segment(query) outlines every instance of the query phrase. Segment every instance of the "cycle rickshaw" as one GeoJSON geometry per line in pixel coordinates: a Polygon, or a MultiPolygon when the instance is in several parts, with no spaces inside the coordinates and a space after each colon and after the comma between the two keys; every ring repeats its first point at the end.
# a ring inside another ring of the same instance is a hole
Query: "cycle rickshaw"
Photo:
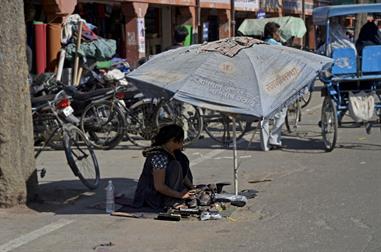
{"type": "Polygon", "coordinates": [[[350,98],[353,93],[365,92],[376,98],[374,104],[374,111],[377,119],[373,116],[370,120],[366,122],[367,127],[380,126],[381,114],[381,104],[380,100],[381,88],[381,45],[372,45],[364,46],[360,57],[354,48],[336,48],[329,52],[328,47],[332,41],[330,36],[331,20],[335,17],[351,16],[360,13],[365,13],[372,14],[381,13],[381,4],[354,4],[350,5],[326,6],[313,9],[313,23],[323,29],[326,35],[325,39],[324,52],[325,55],[333,58],[334,62],[329,77],[325,76],[321,78],[324,84],[322,91],[324,98],[322,106],[320,127],[321,127],[325,150],[329,152],[335,148],[338,132],[338,127],[341,126],[343,117],[348,110],[350,105],[350,98]]]}

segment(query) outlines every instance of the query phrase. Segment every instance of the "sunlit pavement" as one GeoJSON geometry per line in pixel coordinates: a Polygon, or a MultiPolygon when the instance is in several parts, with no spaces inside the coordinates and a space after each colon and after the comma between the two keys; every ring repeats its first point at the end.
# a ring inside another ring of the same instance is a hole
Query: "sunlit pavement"
{"type": "MultiPolygon", "coordinates": [[[[104,188],[109,178],[113,181],[117,191],[132,197],[144,160],[140,150],[127,142],[110,151],[96,151],[101,169],[102,185],[96,190],[90,193],[71,172],[61,151],[48,151],[42,154],[37,163],[39,169],[46,168],[46,176],[40,180],[43,203],[35,203],[28,208],[20,207],[0,211],[0,251],[54,251],[87,251],[357,251],[381,251],[381,188],[380,184],[381,138],[380,129],[373,129],[370,135],[365,134],[365,128],[339,128],[338,147],[329,153],[324,152],[319,124],[322,99],[319,93],[315,92],[311,104],[303,110],[302,123],[295,133],[284,135],[286,149],[267,152],[260,151],[257,134],[249,148],[250,132],[239,144],[239,189],[253,189],[258,191],[256,198],[249,201],[245,207],[236,210],[230,218],[217,221],[193,221],[169,222],[147,219],[136,219],[108,216],[100,209],[104,199],[104,188]]],[[[231,149],[222,148],[206,136],[185,151],[191,161],[195,183],[233,182],[233,154],[231,149]]],[[[232,192],[234,187],[230,186],[224,190],[232,192]]]]}

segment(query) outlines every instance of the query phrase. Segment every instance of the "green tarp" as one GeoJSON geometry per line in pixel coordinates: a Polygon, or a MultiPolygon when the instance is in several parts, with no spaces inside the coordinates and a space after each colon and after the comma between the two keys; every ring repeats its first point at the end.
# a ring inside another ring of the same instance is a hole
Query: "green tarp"
{"type": "Polygon", "coordinates": [[[184,42],[184,46],[190,46],[192,43],[192,25],[182,25],[187,29],[188,33],[187,37],[186,37],[184,42]]]}
{"type": "Polygon", "coordinates": [[[268,18],[262,19],[245,19],[240,26],[238,30],[243,36],[263,36],[263,32],[265,24],[269,22],[277,22],[280,26],[281,37],[285,40],[289,40],[292,37],[296,37],[300,38],[303,37],[307,30],[303,19],[289,16],[285,17],[268,18]]]}
{"type": "MultiPolygon", "coordinates": [[[[112,58],[116,51],[116,41],[111,39],[98,39],[91,42],[86,42],[81,44],[80,48],[78,51],[79,55],[83,57],[95,59],[98,61],[102,61],[107,60],[112,58]]],[[[70,61],[74,59],[76,51],[76,46],[73,42],[66,47],[66,59],[70,61]]]]}

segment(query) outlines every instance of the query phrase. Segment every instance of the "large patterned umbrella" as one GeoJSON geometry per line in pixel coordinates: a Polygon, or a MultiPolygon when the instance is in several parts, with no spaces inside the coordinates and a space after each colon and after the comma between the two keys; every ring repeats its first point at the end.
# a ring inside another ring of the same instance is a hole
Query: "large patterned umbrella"
{"type": "MultiPolygon", "coordinates": [[[[266,44],[259,40],[247,37],[235,37],[214,42],[186,47],[165,52],[154,57],[127,76],[128,80],[132,82],[147,96],[173,98],[193,105],[234,115],[246,115],[261,118],[271,117],[276,112],[295,100],[302,92],[316,77],[320,69],[326,64],[332,62],[330,58],[291,48],[266,44]]],[[[233,137],[234,157],[236,157],[236,149],[233,130],[233,137]]],[[[236,158],[234,158],[235,170],[236,179],[236,158]]],[[[237,183],[235,189],[237,193],[237,183]]]]}

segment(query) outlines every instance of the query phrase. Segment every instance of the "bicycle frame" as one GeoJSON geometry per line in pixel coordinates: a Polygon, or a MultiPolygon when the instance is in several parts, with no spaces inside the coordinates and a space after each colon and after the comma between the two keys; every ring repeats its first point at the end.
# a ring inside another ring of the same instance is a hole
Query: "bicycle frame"
{"type": "Polygon", "coordinates": [[[65,130],[66,126],[66,122],[63,121],[59,115],[56,107],[55,106],[59,99],[62,95],[65,95],[64,91],[60,91],[60,92],[56,94],[54,99],[51,101],[47,101],[47,103],[37,107],[38,108],[32,108],[32,115],[39,112],[39,111],[47,106],[49,107],[49,109],[57,122],[59,127],[58,127],[50,134],[48,138],[44,143],[42,147],[36,152],[35,157],[36,158],[39,156],[46,146],[50,143],[52,139],[60,129],[65,130]]]}
{"type": "MultiPolygon", "coordinates": [[[[61,95],[65,95],[64,98],[67,98],[63,90],[56,95],[52,101],[48,101],[42,105],[33,108],[33,113],[37,113],[41,110],[48,108],[53,116],[57,123],[57,127],[52,132],[44,143],[42,147],[36,151],[35,158],[37,158],[48,144],[49,144],[53,137],[57,132],[61,130],[63,134],[62,139],[62,144],[68,164],[75,176],[79,178],[81,182],[91,190],[96,188],[99,186],[100,176],[99,167],[97,159],[90,143],[88,139],[82,131],[71,122],[64,120],[73,113],[68,101],[60,100],[61,95]],[[61,108],[66,117],[60,115],[61,108]],[[86,165],[82,166],[83,162],[86,165]],[[64,103],[58,103],[62,101],[64,103]]],[[[44,168],[41,172],[41,177],[43,177],[46,172],[44,168]]]]}

